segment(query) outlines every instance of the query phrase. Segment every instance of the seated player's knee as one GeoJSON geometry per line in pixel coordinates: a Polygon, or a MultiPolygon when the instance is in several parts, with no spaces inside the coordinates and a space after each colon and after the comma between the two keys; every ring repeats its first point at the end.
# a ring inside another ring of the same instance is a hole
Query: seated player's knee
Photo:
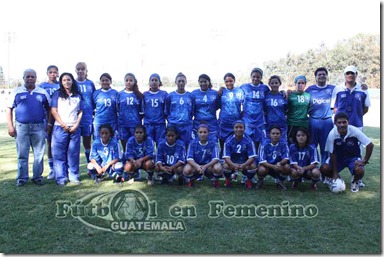
{"type": "Polygon", "coordinates": [[[146,170],[153,170],[155,167],[153,160],[148,160],[143,164],[143,168],[146,170]]]}
{"type": "Polygon", "coordinates": [[[257,174],[260,176],[264,177],[264,176],[268,175],[268,169],[261,165],[260,165],[257,170],[257,174]]]}
{"type": "Polygon", "coordinates": [[[322,166],[321,164],[320,171],[322,175],[323,173],[323,175],[328,177],[332,176],[332,168],[329,164],[325,163],[322,166]]]}
{"type": "Polygon", "coordinates": [[[311,174],[312,178],[316,179],[320,178],[321,173],[319,169],[318,168],[314,168],[311,172],[311,174]]]}

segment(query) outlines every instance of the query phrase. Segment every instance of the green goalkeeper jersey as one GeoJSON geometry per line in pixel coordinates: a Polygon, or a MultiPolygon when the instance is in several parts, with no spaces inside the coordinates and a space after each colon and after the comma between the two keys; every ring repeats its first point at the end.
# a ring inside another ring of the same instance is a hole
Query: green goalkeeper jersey
{"type": "Polygon", "coordinates": [[[308,111],[310,100],[310,94],[306,92],[298,93],[296,90],[289,95],[288,100],[288,111],[287,115],[288,125],[291,126],[298,126],[308,128],[309,124],[308,111]]]}

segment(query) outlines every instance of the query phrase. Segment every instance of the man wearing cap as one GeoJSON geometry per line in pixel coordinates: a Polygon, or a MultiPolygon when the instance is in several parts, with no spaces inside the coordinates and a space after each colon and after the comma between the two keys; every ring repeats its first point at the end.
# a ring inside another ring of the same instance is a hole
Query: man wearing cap
{"type": "Polygon", "coordinates": [[[337,90],[331,105],[334,109],[334,113],[337,113],[341,111],[347,113],[351,125],[363,130],[363,115],[368,112],[368,109],[371,104],[367,90],[363,90],[360,83],[355,82],[358,74],[356,66],[349,66],[344,69],[345,83],[336,89],[337,90]]]}

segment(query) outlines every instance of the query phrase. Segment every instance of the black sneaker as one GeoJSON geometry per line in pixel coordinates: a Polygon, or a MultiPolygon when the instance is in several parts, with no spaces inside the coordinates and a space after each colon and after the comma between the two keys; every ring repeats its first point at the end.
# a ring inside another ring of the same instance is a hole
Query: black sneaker
{"type": "Polygon", "coordinates": [[[280,189],[285,191],[286,190],[287,190],[286,186],[284,184],[281,180],[277,179],[275,179],[276,186],[280,189]]]}
{"type": "Polygon", "coordinates": [[[17,181],[16,184],[17,187],[20,187],[25,185],[27,183],[23,181],[17,181]]]}
{"type": "Polygon", "coordinates": [[[44,186],[46,184],[42,181],[44,180],[35,180],[32,182],[36,185],[40,186],[44,186]]]}

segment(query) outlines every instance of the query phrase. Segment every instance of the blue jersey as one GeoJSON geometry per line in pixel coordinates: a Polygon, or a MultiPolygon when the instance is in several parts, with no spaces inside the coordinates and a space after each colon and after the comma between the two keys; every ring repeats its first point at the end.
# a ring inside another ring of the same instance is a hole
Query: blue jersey
{"type": "Polygon", "coordinates": [[[293,164],[299,165],[297,166],[304,167],[313,164],[318,164],[319,162],[318,152],[316,148],[312,145],[305,146],[304,148],[300,148],[295,144],[291,144],[289,148],[290,162],[291,166],[293,164]]]}
{"type": "Polygon", "coordinates": [[[323,87],[320,87],[316,85],[311,85],[304,91],[310,93],[311,96],[310,101],[308,112],[310,118],[321,119],[331,118],[333,113],[331,109],[331,101],[333,93],[335,86],[333,85],[327,85],[323,87]]]}
{"type": "Polygon", "coordinates": [[[8,107],[15,110],[15,120],[20,123],[40,123],[46,121],[46,114],[49,110],[50,102],[50,97],[47,92],[43,89],[37,86],[34,90],[28,91],[25,86],[20,86],[15,89],[9,99],[8,107]]]}
{"type": "Polygon", "coordinates": [[[267,128],[269,128],[273,125],[276,125],[280,127],[286,127],[287,125],[286,113],[288,109],[288,103],[286,99],[281,92],[276,93],[278,94],[272,94],[274,93],[270,92],[266,94],[264,102],[264,107],[266,119],[267,128]]]}
{"type": "Polygon", "coordinates": [[[358,127],[363,127],[363,120],[364,108],[369,107],[370,105],[370,101],[367,93],[361,89],[360,85],[358,83],[352,90],[344,86],[340,88],[336,95],[335,100],[334,107],[337,108],[337,112],[341,111],[347,113],[349,120],[349,124],[358,127]]]}
{"type": "Polygon", "coordinates": [[[238,142],[234,134],[228,138],[227,139],[224,144],[223,155],[223,159],[228,158],[229,158],[235,163],[240,164],[244,163],[250,158],[255,158],[255,160],[257,156],[255,146],[252,140],[252,139],[245,135],[244,134],[243,138],[239,141],[238,142]]]}
{"type": "Polygon", "coordinates": [[[347,133],[344,138],[339,134],[335,126],[329,133],[325,147],[325,150],[336,155],[336,159],[338,163],[342,163],[343,161],[348,160],[354,158],[361,158],[361,153],[360,144],[367,146],[371,141],[362,131],[352,125],[348,125],[348,129],[347,133]]]}
{"type": "Polygon", "coordinates": [[[166,91],[160,90],[156,92],[148,91],[144,92],[144,123],[145,125],[149,124],[154,125],[165,124],[165,100],[168,94],[166,91]]]}
{"type": "Polygon", "coordinates": [[[149,137],[141,143],[137,142],[134,136],[133,136],[128,139],[126,146],[126,150],[124,156],[127,161],[129,158],[138,159],[143,157],[148,156],[152,159],[154,159],[155,155],[154,148],[154,141],[149,137]]]}
{"type": "Polygon", "coordinates": [[[222,95],[220,99],[220,109],[219,117],[220,123],[230,124],[232,126],[235,121],[241,119],[242,113],[242,105],[244,98],[244,91],[238,87],[237,87],[230,90],[225,88],[222,93],[222,95]]]}
{"type": "Polygon", "coordinates": [[[279,142],[275,145],[274,145],[270,142],[268,142],[261,145],[259,152],[259,164],[264,163],[266,162],[270,164],[275,164],[285,159],[289,160],[289,149],[287,144],[283,142],[279,142]]]}
{"type": "Polygon", "coordinates": [[[176,164],[178,162],[185,163],[186,157],[185,145],[184,142],[178,139],[173,145],[169,145],[166,140],[162,140],[159,145],[157,151],[156,159],[156,163],[160,163],[167,166],[172,166],[176,164]]]}
{"type": "Polygon", "coordinates": [[[47,82],[43,82],[38,86],[46,90],[50,97],[52,97],[53,93],[60,88],[59,83],[57,82],[53,84],[51,84],[47,82]]]}
{"type": "Polygon", "coordinates": [[[203,122],[209,126],[209,130],[212,132],[217,130],[217,121],[216,112],[219,107],[219,101],[218,94],[216,90],[210,89],[203,91],[201,89],[197,89],[191,92],[194,97],[194,107],[193,111],[194,119],[194,129],[197,129],[198,125],[203,122]]]}
{"type": "Polygon", "coordinates": [[[190,92],[186,92],[182,94],[180,94],[175,91],[169,93],[166,98],[165,113],[167,116],[168,123],[177,124],[183,125],[192,124],[193,109],[194,103],[193,96],[190,92]]]}
{"type": "Polygon", "coordinates": [[[111,138],[111,139],[108,144],[103,144],[100,138],[93,140],[90,156],[90,159],[93,159],[102,166],[105,166],[107,163],[119,158],[120,148],[119,142],[114,138],[111,138]]]}
{"type": "Polygon", "coordinates": [[[93,97],[93,102],[95,106],[94,124],[106,124],[117,123],[117,98],[118,92],[114,89],[110,89],[106,90],[102,89],[99,89],[94,92],[93,97]]]}
{"type": "Polygon", "coordinates": [[[81,82],[77,81],[78,86],[80,94],[82,95],[83,101],[83,107],[84,105],[83,113],[80,125],[88,125],[92,124],[93,120],[93,113],[94,109],[93,98],[93,93],[96,91],[94,83],[90,80],[86,79],[85,81],[81,82]]]}
{"type": "Polygon", "coordinates": [[[212,161],[213,160],[219,160],[219,146],[217,142],[212,141],[208,141],[204,144],[203,144],[197,139],[195,139],[189,144],[187,154],[187,161],[192,160],[196,162],[196,163],[200,165],[204,165],[212,161]]]}
{"type": "Polygon", "coordinates": [[[252,84],[243,84],[240,88],[244,91],[243,114],[243,119],[247,126],[255,127],[259,127],[264,125],[265,121],[264,112],[264,100],[266,95],[270,90],[267,85],[261,84],[256,86],[252,84]]]}
{"type": "Polygon", "coordinates": [[[132,91],[123,90],[119,92],[117,101],[118,109],[118,126],[125,127],[134,127],[138,124],[141,124],[142,116],[144,114],[143,109],[143,100],[138,98],[132,91]]]}

